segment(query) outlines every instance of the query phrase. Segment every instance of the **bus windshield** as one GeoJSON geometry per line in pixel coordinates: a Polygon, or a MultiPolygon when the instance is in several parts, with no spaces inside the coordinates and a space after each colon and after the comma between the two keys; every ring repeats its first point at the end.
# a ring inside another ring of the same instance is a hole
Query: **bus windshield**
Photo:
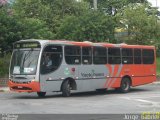
{"type": "Polygon", "coordinates": [[[36,71],[39,55],[40,51],[38,50],[34,50],[31,49],[27,50],[17,50],[13,52],[12,60],[11,62],[11,66],[10,73],[13,74],[19,74],[17,75],[26,74],[24,75],[28,74],[32,75],[36,73],[36,71]]]}

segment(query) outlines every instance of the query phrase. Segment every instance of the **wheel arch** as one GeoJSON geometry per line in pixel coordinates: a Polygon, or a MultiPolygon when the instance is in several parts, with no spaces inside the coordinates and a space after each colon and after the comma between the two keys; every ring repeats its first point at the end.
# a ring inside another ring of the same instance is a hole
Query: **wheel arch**
{"type": "Polygon", "coordinates": [[[132,86],[132,80],[131,76],[127,75],[126,75],[122,77],[121,81],[121,83],[124,78],[128,78],[130,81],[130,86],[132,86]]]}
{"type": "Polygon", "coordinates": [[[76,90],[77,89],[77,85],[75,79],[74,79],[70,77],[69,77],[65,79],[64,79],[61,85],[60,91],[61,90],[62,92],[62,86],[64,82],[68,80],[71,86],[72,90],[76,90]]]}

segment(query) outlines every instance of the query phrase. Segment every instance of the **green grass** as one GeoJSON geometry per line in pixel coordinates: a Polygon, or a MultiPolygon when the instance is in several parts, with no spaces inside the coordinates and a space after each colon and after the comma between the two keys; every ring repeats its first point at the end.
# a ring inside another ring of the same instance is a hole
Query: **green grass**
{"type": "Polygon", "coordinates": [[[158,58],[157,59],[157,75],[160,76],[160,57],[158,58]]]}

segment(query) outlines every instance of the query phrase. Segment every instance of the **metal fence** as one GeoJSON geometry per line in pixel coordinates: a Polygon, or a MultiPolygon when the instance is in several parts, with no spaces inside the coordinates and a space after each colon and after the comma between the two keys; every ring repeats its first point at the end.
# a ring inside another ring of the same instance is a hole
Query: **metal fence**
{"type": "Polygon", "coordinates": [[[8,81],[10,79],[6,78],[0,78],[0,87],[7,87],[8,81]]]}

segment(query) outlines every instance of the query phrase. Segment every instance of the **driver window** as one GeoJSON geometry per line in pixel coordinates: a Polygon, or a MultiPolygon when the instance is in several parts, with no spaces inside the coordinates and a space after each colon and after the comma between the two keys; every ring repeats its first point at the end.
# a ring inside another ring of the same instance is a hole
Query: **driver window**
{"type": "Polygon", "coordinates": [[[60,66],[62,59],[62,46],[48,45],[50,46],[45,47],[45,48],[42,54],[41,63],[41,74],[45,74],[55,71],[60,66]]]}

